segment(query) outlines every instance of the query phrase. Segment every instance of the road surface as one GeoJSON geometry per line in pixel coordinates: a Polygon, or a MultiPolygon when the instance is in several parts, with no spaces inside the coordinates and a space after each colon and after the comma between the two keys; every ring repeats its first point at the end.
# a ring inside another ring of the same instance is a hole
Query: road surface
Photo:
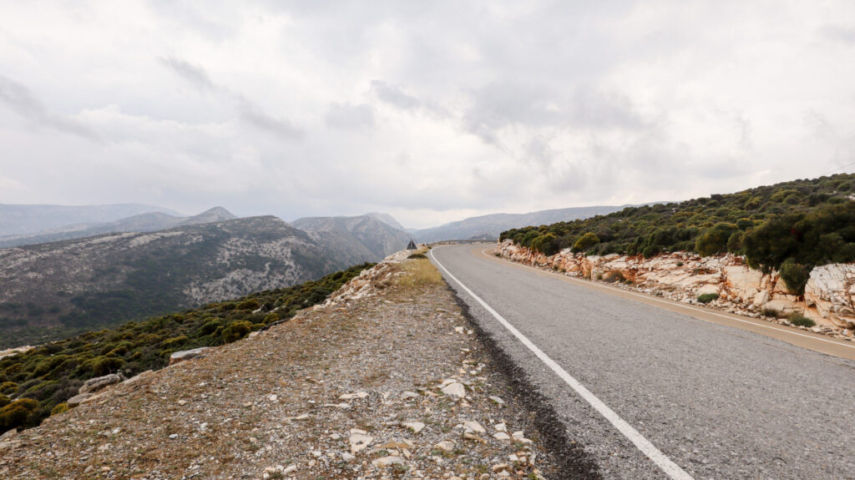
{"type": "Polygon", "coordinates": [[[851,348],[758,327],[721,320],[618,292],[582,285],[560,276],[520,266],[482,252],[488,245],[434,247],[430,256],[478,322],[518,364],[559,414],[570,438],[583,445],[586,456],[596,464],[601,478],[636,479],[657,478],[855,479],[855,364],[851,348]]]}

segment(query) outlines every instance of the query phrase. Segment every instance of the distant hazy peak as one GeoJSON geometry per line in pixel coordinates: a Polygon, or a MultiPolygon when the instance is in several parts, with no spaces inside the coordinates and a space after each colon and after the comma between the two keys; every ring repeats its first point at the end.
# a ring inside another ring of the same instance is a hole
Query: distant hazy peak
{"type": "Polygon", "coordinates": [[[209,222],[220,221],[234,219],[239,218],[223,207],[217,206],[203,212],[190,218],[202,220],[203,219],[209,222]]]}
{"type": "Polygon", "coordinates": [[[389,214],[385,213],[377,212],[372,212],[364,215],[371,217],[384,223],[392,227],[402,231],[406,231],[406,229],[389,214]]]}

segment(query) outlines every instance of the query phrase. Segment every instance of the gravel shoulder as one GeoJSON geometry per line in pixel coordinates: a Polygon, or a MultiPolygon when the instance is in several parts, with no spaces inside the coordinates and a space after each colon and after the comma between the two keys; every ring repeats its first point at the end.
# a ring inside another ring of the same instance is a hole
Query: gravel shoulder
{"type": "MultiPolygon", "coordinates": [[[[0,478],[19,479],[128,478],[132,479],[343,478],[567,478],[560,473],[567,459],[549,452],[543,444],[556,441],[553,433],[539,434],[550,412],[533,408],[532,397],[519,394],[520,381],[489,348],[489,340],[473,330],[452,291],[442,282],[402,282],[412,271],[397,261],[384,263],[356,279],[327,304],[245,340],[206,351],[204,356],[109,387],[98,399],[46,420],[42,426],[0,440],[0,478]]],[[[584,463],[584,458],[573,454],[574,461],[584,463]]]]}

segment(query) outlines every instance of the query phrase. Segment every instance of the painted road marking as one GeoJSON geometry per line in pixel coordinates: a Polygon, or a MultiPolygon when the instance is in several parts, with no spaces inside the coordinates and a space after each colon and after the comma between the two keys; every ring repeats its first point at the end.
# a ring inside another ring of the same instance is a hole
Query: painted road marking
{"type": "Polygon", "coordinates": [[[619,416],[589,390],[573,377],[497,312],[453,275],[438,261],[431,250],[430,255],[434,262],[452,279],[495,318],[523,344],[596,410],[602,415],[643,453],[649,458],[666,474],[673,480],[692,480],[692,477],[657,448],[633,427],[619,416]]]}

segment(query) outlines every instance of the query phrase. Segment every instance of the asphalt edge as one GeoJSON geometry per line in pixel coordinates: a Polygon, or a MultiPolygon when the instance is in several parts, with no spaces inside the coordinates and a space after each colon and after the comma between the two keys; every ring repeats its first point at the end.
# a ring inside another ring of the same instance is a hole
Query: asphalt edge
{"type": "Polygon", "coordinates": [[[599,480],[603,478],[596,463],[585,451],[582,445],[571,440],[564,425],[555,409],[530,379],[527,373],[513,361],[511,356],[501,347],[492,334],[484,330],[478,321],[472,314],[469,306],[457,291],[443,278],[447,288],[454,296],[455,300],[463,315],[493,361],[493,367],[502,375],[512,390],[518,401],[531,413],[534,426],[543,440],[543,447],[557,464],[556,466],[564,478],[599,480]]]}

